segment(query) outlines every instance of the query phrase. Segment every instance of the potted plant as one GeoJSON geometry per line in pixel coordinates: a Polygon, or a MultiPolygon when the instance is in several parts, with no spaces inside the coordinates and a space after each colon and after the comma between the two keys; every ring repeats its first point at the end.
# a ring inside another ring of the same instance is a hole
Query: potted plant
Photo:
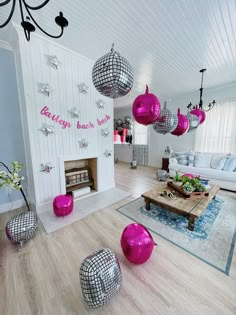
{"type": "Polygon", "coordinates": [[[187,192],[193,192],[195,191],[202,192],[206,191],[206,189],[204,185],[200,182],[199,178],[195,177],[194,178],[190,178],[186,176],[187,177],[183,176],[185,177],[182,177],[182,188],[187,192]]]}

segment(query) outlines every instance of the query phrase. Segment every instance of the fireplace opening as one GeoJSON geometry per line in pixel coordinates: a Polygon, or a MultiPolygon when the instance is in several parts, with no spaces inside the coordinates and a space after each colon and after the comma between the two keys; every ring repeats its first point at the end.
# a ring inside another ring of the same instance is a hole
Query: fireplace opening
{"type": "Polygon", "coordinates": [[[86,159],[69,161],[64,161],[65,171],[65,179],[66,193],[71,194],[74,198],[83,196],[93,192],[97,190],[97,158],[86,159]]]}

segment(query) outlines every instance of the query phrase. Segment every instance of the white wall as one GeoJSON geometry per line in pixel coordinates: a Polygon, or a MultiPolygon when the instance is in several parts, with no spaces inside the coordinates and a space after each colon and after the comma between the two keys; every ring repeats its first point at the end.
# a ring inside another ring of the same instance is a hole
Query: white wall
{"type": "Polygon", "coordinates": [[[28,43],[22,32],[18,31],[19,42],[16,46],[16,58],[19,83],[23,126],[27,152],[27,165],[31,180],[31,198],[37,208],[46,203],[51,202],[55,196],[65,192],[63,165],[63,160],[98,157],[98,192],[114,187],[113,125],[113,100],[105,97],[98,93],[94,87],[92,81],[91,73],[94,62],[46,39],[35,35],[28,43]],[[65,128],[58,122],[42,114],[43,106],[48,106],[48,111],[53,115],[59,115],[61,119],[72,125],[65,128]],[[50,66],[47,57],[51,55],[56,55],[61,63],[57,70],[50,66]],[[40,83],[49,83],[52,90],[49,97],[40,92],[40,83]],[[44,123],[54,127],[54,133],[47,136],[40,130],[44,123]],[[41,172],[40,164],[50,162],[54,167],[50,173],[41,172]],[[75,106],[80,112],[80,118],[72,118],[70,111],[75,106]],[[93,124],[95,128],[81,129],[77,128],[78,119],[81,124],[93,124]],[[88,93],[80,93],[78,86],[82,82],[88,86],[88,93]],[[83,138],[87,139],[89,143],[87,148],[81,148],[79,141],[83,138]],[[106,139],[101,133],[102,128],[108,128],[111,133],[106,139]],[[96,103],[100,98],[105,102],[104,109],[99,109],[96,103]],[[105,150],[110,150],[113,154],[107,158],[104,154],[105,150]],[[99,125],[97,119],[104,120],[104,124],[99,125]]]}
{"type": "MultiPolygon", "coordinates": [[[[156,167],[161,167],[162,159],[163,154],[164,156],[164,150],[167,145],[171,146],[174,151],[179,151],[194,150],[195,132],[188,133],[184,135],[179,137],[168,134],[164,135],[158,134],[153,130],[152,126],[147,126],[148,130],[149,158],[149,165],[156,167]]],[[[214,99],[216,100],[216,106],[220,106],[220,102],[222,102],[227,99],[231,97],[236,97],[236,82],[232,82],[231,84],[224,85],[204,90],[203,93],[203,99],[205,106],[214,99]]],[[[181,113],[186,114],[187,110],[186,106],[188,105],[190,101],[194,104],[199,104],[199,90],[194,92],[186,95],[181,95],[171,100],[167,103],[167,107],[173,112],[177,112],[178,106],[181,110],[181,113]]],[[[129,107],[115,108],[114,113],[114,118],[122,118],[126,115],[130,115],[132,118],[132,103],[129,107]]],[[[165,100],[160,99],[162,106],[165,100]]],[[[207,124],[207,117],[205,122],[207,124]]]]}

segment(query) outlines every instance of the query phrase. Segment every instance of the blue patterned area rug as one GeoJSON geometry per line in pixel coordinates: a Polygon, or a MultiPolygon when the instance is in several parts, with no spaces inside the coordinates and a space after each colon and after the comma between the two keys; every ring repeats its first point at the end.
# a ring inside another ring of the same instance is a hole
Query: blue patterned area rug
{"type": "Polygon", "coordinates": [[[188,220],[185,218],[155,205],[151,204],[151,208],[148,212],[145,208],[145,204],[143,198],[139,198],[116,210],[134,221],[144,225],[152,232],[153,232],[181,248],[220,271],[228,275],[229,273],[234,250],[236,235],[235,222],[236,224],[236,197],[229,197],[220,192],[215,199],[211,201],[199,219],[195,223],[195,230],[191,231],[187,229],[188,224],[188,220]]]}

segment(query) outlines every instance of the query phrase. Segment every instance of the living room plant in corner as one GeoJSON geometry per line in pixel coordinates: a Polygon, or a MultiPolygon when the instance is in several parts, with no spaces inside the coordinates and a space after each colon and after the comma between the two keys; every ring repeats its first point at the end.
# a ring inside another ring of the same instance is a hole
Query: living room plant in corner
{"type": "Polygon", "coordinates": [[[5,164],[6,163],[0,162],[0,167],[4,167],[6,169],[1,171],[0,172],[0,188],[6,187],[9,186],[13,189],[18,190],[20,190],[25,202],[28,209],[28,211],[30,211],[30,207],[22,187],[21,182],[25,178],[18,173],[23,169],[24,165],[16,161],[15,161],[11,163],[12,167],[12,170],[8,169],[10,168],[5,164]]]}

